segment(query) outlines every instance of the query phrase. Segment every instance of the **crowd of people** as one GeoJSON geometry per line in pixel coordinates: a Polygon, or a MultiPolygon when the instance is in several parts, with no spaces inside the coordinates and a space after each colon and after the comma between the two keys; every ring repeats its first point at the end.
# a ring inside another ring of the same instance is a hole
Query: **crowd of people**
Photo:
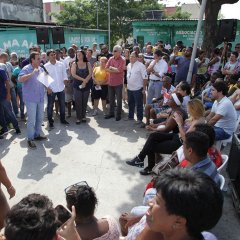
{"type": "MultiPolygon", "coordinates": [[[[45,54],[39,46],[30,47],[29,58],[19,60],[16,53],[0,53],[0,138],[4,139],[12,126],[17,134],[21,134],[18,121],[27,121],[27,144],[30,149],[37,149],[36,141],[46,140],[47,136],[43,135],[41,130],[44,119],[44,102],[47,98],[47,116],[49,129],[54,128],[54,112],[60,115],[60,123],[68,126],[73,111],[76,125],[89,123],[87,116],[91,113],[93,117],[101,113],[106,120],[114,117],[117,122],[122,119],[123,112],[122,107],[123,102],[128,105],[128,116],[123,119],[127,122],[136,120],[137,127],[145,129],[148,137],[141,151],[131,160],[125,161],[128,165],[141,168],[140,175],[155,175],[146,188],[142,206],[133,206],[131,213],[123,213],[119,219],[120,231],[117,222],[110,216],[96,219],[94,212],[98,201],[94,190],[84,181],[65,188],[67,209],[60,205],[54,208],[52,202],[45,196],[37,194],[30,194],[10,209],[3,193],[0,188],[0,228],[5,227],[5,236],[6,240],[39,239],[114,239],[120,238],[144,240],[162,239],[166,240],[177,239],[215,240],[215,236],[206,231],[215,226],[222,214],[223,200],[220,188],[221,180],[217,169],[222,165],[221,149],[217,149],[214,145],[217,141],[229,139],[236,130],[240,111],[240,43],[235,45],[235,51],[231,50],[232,45],[226,42],[222,48],[215,48],[209,58],[203,50],[198,48],[190,82],[186,81],[192,55],[193,47],[185,47],[182,41],[178,41],[174,49],[166,48],[160,40],[153,46],[149,41],[142,50],[136,43],[132,48],[115,45],[111,53],[106,44],[101,44],[98,51],[97,44],[93,44],[92,48],[73,45],[68,49],[49,49],[45,54]],[[40,75],[49,75],[52,81],[47,85],[40,81],[40,75]],[[143,169],[146,156],[148,165],[143,169]],[[99,107],[100,98],[102,103],[102,112],[99,107]],[[165,159],[162,154],[171,154],[165,159]],[[92,105],[92,113],[89,109],[88,105],[92,105]]],[[[0,165],[0,181],[6,188],[11,198],[15,196],[15,189],[7,176],[4,166],[0,165]]]]}

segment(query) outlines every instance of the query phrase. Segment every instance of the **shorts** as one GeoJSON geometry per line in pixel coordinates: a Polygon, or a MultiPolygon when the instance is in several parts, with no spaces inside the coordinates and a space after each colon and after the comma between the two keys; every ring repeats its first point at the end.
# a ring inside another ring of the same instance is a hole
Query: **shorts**
{"type": "Polygon", "coordinates": [[[92,94],[94,100],[95,99],[97,100],[101,98],[101,100],[105,100],[107,99],[108,91],[108,85],[101,85],[101,90],[96,90],[94,85],[93,87],[92,90],[92,94]]]}

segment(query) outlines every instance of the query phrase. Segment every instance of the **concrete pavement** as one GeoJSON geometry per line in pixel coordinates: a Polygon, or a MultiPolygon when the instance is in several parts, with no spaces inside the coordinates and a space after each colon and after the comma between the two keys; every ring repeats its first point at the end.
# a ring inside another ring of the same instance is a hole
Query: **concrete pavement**
{"type": "MultiPolygon", "coordinates": [[[[5,140],[0,140],[0,157],[17,192],[17,196],[10,200],[10,206],[16,203],[23,197],[30,193],[35,192],[45,194],[52,200],[55,205],[60,204],[65,205],[64,189],[70,185],[82,181],[87,181],[89,185],[95,189],[99,202],[97,210],[97,216],[111,215],[118,219],[120,213],[128,211],[135,206],[141,204],[144,188],[151,178],[142,176],[138,173],[139,168],[132,167],[125,164],[125,161],[134,157],[142,147],[146,139],[146,130],[141,129],[137,126],[135,121],[122,121],[117,122],[113,119],[105,120],[102,113],[93,118],[90,111],[89,115],[88,122],[76,126],[74,117],[69,119],[70,125],[66,127],[60,124],[59,118],[55,116],[55,129],[48,131],[46,121],[42,131],[48,136],[48,141],[36,142],[38,149],[32,150],[27,148],[26,135],[26,124],[20,121],[20,126],[23,134],[17,137],[12,130],[5,140]]],[[[220,222],[213,230],[219,240],[240,240],[239,218],[237,217],[233,208],[229,192],[225,192],[224,214],[220,222]]]]}

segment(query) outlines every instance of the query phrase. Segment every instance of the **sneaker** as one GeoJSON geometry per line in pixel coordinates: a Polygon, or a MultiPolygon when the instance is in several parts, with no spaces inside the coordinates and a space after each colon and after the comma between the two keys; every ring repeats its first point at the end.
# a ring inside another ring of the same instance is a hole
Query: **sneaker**
{"type": "Polygon", "coordinates": [[[16,133],[16,134],[20,135],[21,134],[21,130],[18,128],[17,127],[15,131],[16,133]]]}
{"type": "Polygon", "coordinates": [[[140,159],[139,158],[137,155],[134,159],[126,161],[127,164],[132,166],[143,167],[144,165],[144,161],[143,161],[140,159]]]}
{"type": "Polygon", "coordinates": [[[0,136],[3,136],[8,134],[8,130],[7,129],[5,130],[1,129],[0,132],[0,136]]]}
{"type": "Polygon", "coordinates": [[[40,135],[34,138],[34,139],[38,141],[45,140],[47,140],[47,137],[46,136],[42,136],[40,135]]]}
{"type": "Polygon", "coordinates": [[[95,109],[92,114],[92,116],[96,116],[98,113],[97,109],[95,109]]]}
{"type": "Polygon", "coordinates": [[[121,120],[121,116],[117,116],[115,120],[118,121],[120,121],[121,120]]]}
{"type": "Polygon", "coordinates": [[[136,124],[141,126],[143,123],[141,120],[137,120],[136,124]]]}
{"type": "Polygon", "coordinates": [[[105,120],[106,119],[114,118],[114,115],[109,115],[109,114],[105,116],[105,120]]]}
{"type": "Polygon", "coordinates": [[[69,122],[65,120],[64,120],[60,122],[62,123],[61,124],[69,125],[69,122]]]}
{"type": "Polygon", "coordinates": [[[54,125],[51,121],[51,123],[49,123],[49,127],[50,129],[54,129],[54,125]]]}
{"type": "Polygon", "coordinates": [[[144,168],[144,169],[139,171],[140,174],[143,175],[149,175],[153,172],[152,171],[149,167],[148,167],[144,168]]]}
{"type": "Polygon", "coordinates": [[[82,118],[82,122],[85,123],[87,122],[87,119],[86,118],[82,118]]]}
{"type": "Polygon", "coordinates": [[[30,140],[28,142],[28,147],[31,149],[36,149],[36,145],[35,145],[34,141],[30,140]]]}

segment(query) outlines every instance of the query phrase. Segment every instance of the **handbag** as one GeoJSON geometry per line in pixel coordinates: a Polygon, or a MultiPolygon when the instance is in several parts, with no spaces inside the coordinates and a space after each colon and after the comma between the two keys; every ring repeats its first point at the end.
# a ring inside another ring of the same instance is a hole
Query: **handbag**
{"type": "Polygon", "coordinates": [[[174,168],[179,164],[178,155],[176,151],[174,151],[171,156],[172,157],[164,159],[157,164],[153,167],[152,172],[157,175],[159,175],[163,172],[170,169],[174,168]]]}

